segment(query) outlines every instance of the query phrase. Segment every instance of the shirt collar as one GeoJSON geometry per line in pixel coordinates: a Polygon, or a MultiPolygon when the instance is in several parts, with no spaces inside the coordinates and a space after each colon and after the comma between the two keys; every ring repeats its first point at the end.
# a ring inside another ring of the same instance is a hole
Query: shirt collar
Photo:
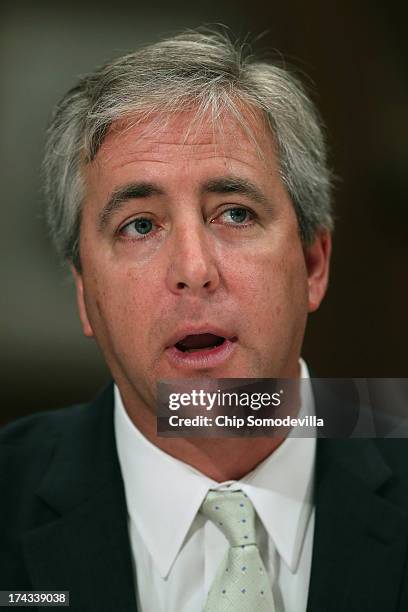
{"type": "MultiPolygon", "coordinates": [[[[298,437],[303,434],[298,430],[292,429],[291,433],[279,447],[251,472],[239,481],[217,484],[218,488],[228,483],[230,490],[243,490],[251,500],[259,517],[282,559],[292,573],[296,572],[307,527],[313,507],[313,492],[316,445],[316,432],[309,429],[308,437],[298,437]]],[[[300,363],[301,368],[300,375],[302,382],[300,389],[301,395],[301,406],[298,418],[314,415],[315,411],[311,381],[306,363],[301,358],[300,363]]]]}
{"type": "MultiPolygon", "coordinates": [[[[115,402],[114,421],[116,441],[125,490],[128,511],[162,577],[167,576],[209,489],[218,488],[227,485],[232,489],[241,489],[250,497],[258,515],[281,557],[292,572],[296,571],[308,522],[312,509],[312,494],[316,438],[295,438],[291,435],[265,460],[241,480],[227,483],[217,483],[189,465],[167,454],[147,440],[131,421],[124,406],[118,389],[115,385],[115,402]]],[[[301,378],[308,379],[302,386],[302,414],[313,414],[314,410],[312,390],[306,365],[301,359],[301,378]]]]}
{"type": "Polygon", "coordinates": [[[313,480],[316,438],[296,438],[288,437],[279,448],[252,472],[242,479],[240,486],[252,501],[258,515],[281,557],[292,573],[296,572],[308,523],[313,507],[313,480]]]}
{"type": "Polygon", "coordinates": [[[214,487],[217,483],[185,463],[169,455],[148,441],[135,426],[130,419],[124,407],[118,388],[115,385],[115,408],[114,417],[115,433],[120,465],[124,483],[128,512],[163,578],[167,576],[200,507],[209,489],[214,487]]]}
{"type": "MultiPolygon", "coordinates": [[[[309,519],[313,508],[313,493],[316,446],[316,432],[309,430],[308,437],[301,437],[301,432],[295,428],[277,449],[251,472],[242,479],[240,485],[250,498],[258,515],[279,553],[292,573],[297,569],[309,519]]],[[[315,414],[313,392],[308,369],[304,361],[300,359],[301,371],[301,408],[298,417],[311,416],[315,414]]]]}

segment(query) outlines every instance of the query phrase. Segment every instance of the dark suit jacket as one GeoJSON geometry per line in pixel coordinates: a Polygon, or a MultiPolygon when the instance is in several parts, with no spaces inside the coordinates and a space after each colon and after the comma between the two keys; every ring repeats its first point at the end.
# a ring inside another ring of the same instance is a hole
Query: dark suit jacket
{"type": "MultiPolygon", "coordinates": [[[[124,492],[113,433],[113,398],[111,386],[92,403],[27,418],[5,427],[0,433],[0,590],[70,590],[70,612],[135,612],[136,607],[124,492]]],[[[408,442],[404,440],[324,440],[318,440],[315,495],[316,521],[308,612],[406,612],[408,608],[408,442]]]]}

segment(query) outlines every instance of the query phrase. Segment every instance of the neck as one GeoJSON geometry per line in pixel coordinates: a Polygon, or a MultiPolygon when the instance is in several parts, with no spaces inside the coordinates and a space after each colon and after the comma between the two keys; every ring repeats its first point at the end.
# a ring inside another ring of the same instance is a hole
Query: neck
{"type": "Polygon", "coordinates": [[[153,438],[149,438],[151,442],[172,456],[192,466],[208,477],[218,482],[233,480],[239,480],[251,471],[277,448],[284,438],[257,438],[256,443],[250,438],[164,438],[156,436],[153,438]]]}
{"type": "Polygon", "coordinates": [[[208,477],[218,482],[241,479],[272,453],[283,441],[285,437],[269,437],[257,438],[255,444],[253,438],[201,438],[197,437],[189,438],[170,438],[157,435],[156,415],[142,402],[135,402],[134,398],[121,390],[121,394],[125,408],[129,417],[142,434],[153,444],[170,455],[190,465],[208,477]]]}

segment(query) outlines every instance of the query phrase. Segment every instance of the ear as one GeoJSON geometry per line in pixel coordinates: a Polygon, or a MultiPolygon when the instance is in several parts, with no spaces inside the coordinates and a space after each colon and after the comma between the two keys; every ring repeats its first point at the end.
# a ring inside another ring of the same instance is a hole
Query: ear
{"type": "Polygon", "coordinates": [[[75,267],[72,263],[71,265],[71,271],[73,275],[76,287],[76,292],[78,309],[84,335],[90,338],[94,336],[93,330],[90,323],[87,312],[86,304],[84,296],[83,278],[81,274],[75,267]]]}
{"type": "Polygon", "coordinates": [[[308,303],[309,313],[317,310],[326,293],[328,282],[331,251],[331,233],[327,230],[321,230],[316,236],[313,242],[308,246],[304,246],[304,255],[308,278],[308,303]]]}

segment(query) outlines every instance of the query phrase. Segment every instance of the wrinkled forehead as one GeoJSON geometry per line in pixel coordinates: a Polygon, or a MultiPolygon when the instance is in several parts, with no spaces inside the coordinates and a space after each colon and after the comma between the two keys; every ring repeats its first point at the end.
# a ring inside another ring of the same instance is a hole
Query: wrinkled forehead
{"type": "Polygon", "coordinates": [[[223,156],[227,158],[238,152],[258,163],[269,163],[276,153],[273,135],[266,119],[261,111],[243,106],[236,115],[226,110],[215,115],[210,112],[200,113],[195,110],[188,110],[170,114],[132,115],[117,120],[110,125],[93,161],[99,164],[111,163],[116,156],[133,154],[148,155],[153,159],[160,156],[164,150],[173,151],[182,158],[191,159],[196,155],[203,156],[223,156]]]}

